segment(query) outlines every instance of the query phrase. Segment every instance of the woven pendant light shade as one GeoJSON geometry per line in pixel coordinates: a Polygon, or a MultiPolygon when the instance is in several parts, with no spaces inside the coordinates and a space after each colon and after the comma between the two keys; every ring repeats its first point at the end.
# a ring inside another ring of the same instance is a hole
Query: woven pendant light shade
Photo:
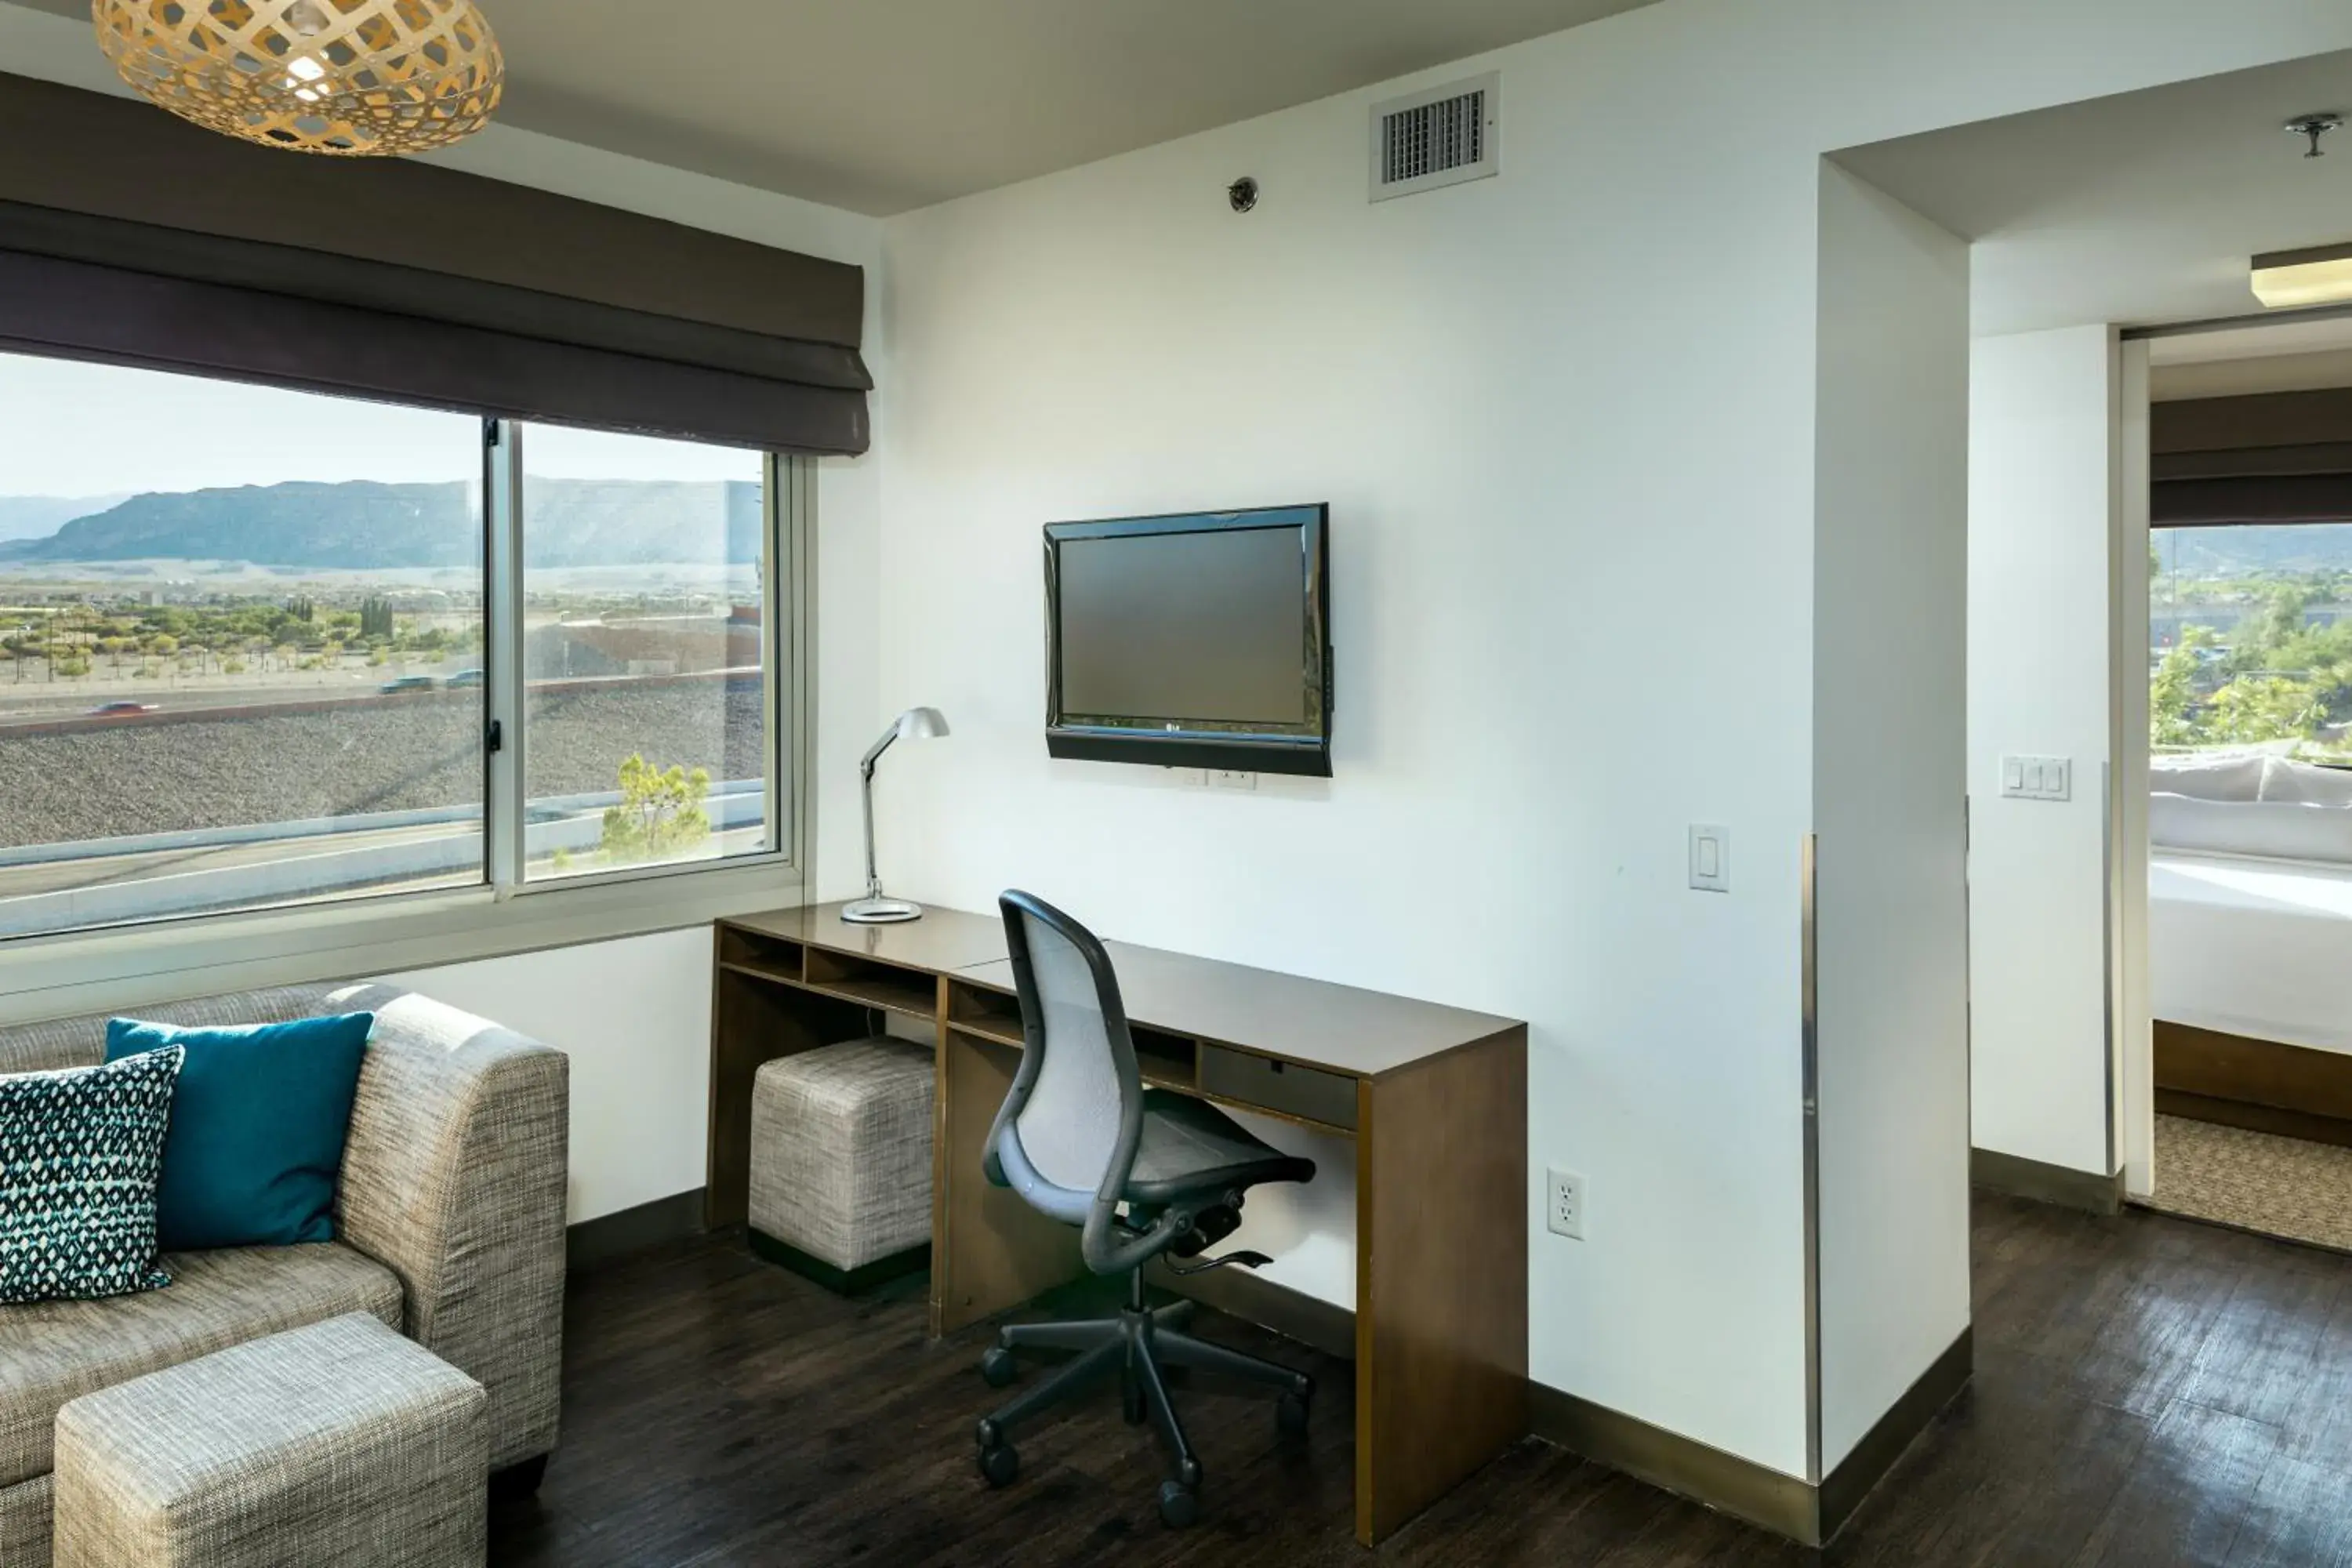
{"type": "Polygon", "coordinates": [[[326,154],[391,155],[447,145],[486,125],[500,100],[504,62],[486,18],[472,0],[92,0],[93,20],[100,47],[127,82],[152,102],[209,130],[273,146],[326,154]]]}

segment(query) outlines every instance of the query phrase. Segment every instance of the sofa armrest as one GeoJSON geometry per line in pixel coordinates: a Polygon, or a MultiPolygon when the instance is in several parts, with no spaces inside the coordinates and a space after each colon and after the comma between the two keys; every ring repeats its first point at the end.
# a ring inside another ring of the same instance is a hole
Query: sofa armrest
{"type": "Polygon", "coordinates": [[[390,1268],[403,1282],[407,1336],[481,1383],[488,1392],[493,1468],[548,1453],[557,1434],[566,1241],[568,1058],[551,1047],[425,996],[383,986],[355,986],[333,995],[332,1009],[374,1011],[378,1020],[362,1068],[342,1167],[338,1205],[341,1238],[390,1268]]]}

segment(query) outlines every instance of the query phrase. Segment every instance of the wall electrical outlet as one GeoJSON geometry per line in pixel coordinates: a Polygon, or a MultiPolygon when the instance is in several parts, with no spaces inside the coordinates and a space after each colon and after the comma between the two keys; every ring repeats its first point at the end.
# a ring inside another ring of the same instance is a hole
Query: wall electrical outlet
{"type": "Polygon", "coordinates": [[[1547,1224],[1550,1232],[1573,1239],[1583,1240],[1587,1202],[1586,1179],[1580,1173],[1557,1168],[1548,1170],[1548,1194],[1547,1224]]]}
{"type": "Polygon", "coordinates": [[[1257,788],[1258,777],[1257,773],[1234,770],[1208,770],[1208,780],[1212,786],[1248,791],[1254,791],[1257,788]]]}

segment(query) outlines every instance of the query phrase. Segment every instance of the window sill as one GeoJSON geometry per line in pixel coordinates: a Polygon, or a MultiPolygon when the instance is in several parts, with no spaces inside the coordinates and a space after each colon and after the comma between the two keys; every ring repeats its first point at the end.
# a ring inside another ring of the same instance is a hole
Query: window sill
{"type": "Polygon", "coordinates": [[[803,903],[803,874],[778,856],[681,870],[664,867],[534,888],[505,899],[488,886],[205,917],[16,942],[0,946],[0,1026],[261,987],[341,981],[678,929],[739,914],[803,903]]]}

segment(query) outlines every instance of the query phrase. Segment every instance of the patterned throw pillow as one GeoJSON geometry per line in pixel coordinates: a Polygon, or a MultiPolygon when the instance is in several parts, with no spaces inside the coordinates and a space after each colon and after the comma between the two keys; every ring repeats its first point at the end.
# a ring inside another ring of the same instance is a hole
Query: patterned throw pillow
{"type": "Polygon", "coordinates": [[[165,1286],[170,1275],[156,1266],[156,1199],[163,1149],[184,1051],[177,1047],[91,1068],[0,1076],[0,1303],[95,1299],[165,1286]]]}

